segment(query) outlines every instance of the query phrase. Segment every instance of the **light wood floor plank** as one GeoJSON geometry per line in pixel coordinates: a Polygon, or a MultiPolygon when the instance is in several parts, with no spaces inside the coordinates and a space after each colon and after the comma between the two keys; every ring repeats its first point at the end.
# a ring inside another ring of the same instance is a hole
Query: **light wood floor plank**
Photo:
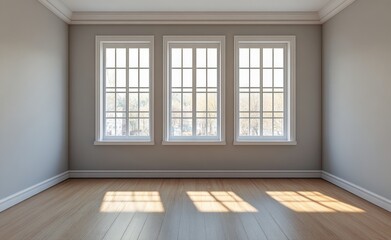
{"type": "Polygon", "coordinates": [[[391,213],[376,206],[325,181],[318,179],[70,179],[47,190],[5,211],[0,213],[0,239],[13,240],[77,240],[115,240],[124,239],[135,240],[139,239],[160,240],[240,239],[263,240],[335,240],[346,239],[365,240],[372,239],[391,240],[391,213]]]}

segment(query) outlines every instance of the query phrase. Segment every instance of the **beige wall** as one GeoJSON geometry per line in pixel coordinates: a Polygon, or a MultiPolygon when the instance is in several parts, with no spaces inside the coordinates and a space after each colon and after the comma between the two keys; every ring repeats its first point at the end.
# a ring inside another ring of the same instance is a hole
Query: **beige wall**
{"type": "Polygon", "coordinates": [[[0,199],[15,193],[54,176],[67,170],[68,166],[68,146],[67,141],[68,131],[67,101],[68,78],[68,46],[68,26],[49,11],[36,0],[0,0],[0,7],[0,199]]]}
{"type": "Polygon", "coordinates": [[[323,136],[323,166],[324,170],[387,198],[391,200],[391,146],[390,142],[391,130],[391,26],[391,0],[357,0],[353,4],[325,24],[323,28],[323,136]]]}
{"type": "Polygon", "coordinates": [[[88,25],[80,26],[72,25],[70,31],[70,170],[152,170],[156,169],[175,170],[241,170],[260,170],[267,169],[290,170],[321,170],[321,26],[308,25],[296,26],[292,25],[286,26],[198,26],[175,25],[167,26],[161,25],[157,26],[149,25],[130,26],[124,25],[109,26],[105,25],[101,26],[88,25]],[[162,64],[162,35],[226,35],[226,41],[226,123],[226,133],[228,145],[224,146],[162,146],[162,101],[162,64]],[[297,146],[233,146],[234,127],[233,88],[233,35],[297,35],[297,146]],[[155,35],[155,146],[94,146],[94,128],[95,60],[95,35],[155,35]]]}

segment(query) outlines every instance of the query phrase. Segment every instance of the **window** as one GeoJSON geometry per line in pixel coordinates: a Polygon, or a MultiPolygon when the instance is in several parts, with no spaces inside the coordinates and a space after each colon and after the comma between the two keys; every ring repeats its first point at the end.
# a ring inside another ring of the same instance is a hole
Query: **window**
{"type": "Polygon", "coordinates": [[[96,139],[95,144],[153,144],[153,54],[153,46],[154,38],[151,36],[120,36],[116,37],[108,36],[96,36],[96,92],[96,139]]]}
{"type": "Polygon", "coordinates": [[[224,61],[225,37],[217,37],[209,36],[205,37],[197,36],[177,37],[179,36],[171,36],[169,37],[164,37],[164,46],[165,92],[165,111],[164,144],[225,144],[224,135],[224,97],[224,61]]]}
{"type": "Polygon", "coordinates": [[[295,37],[291,36],[252,36],[248,37],[244,36],[237,36],[235,39],[235,144],[295,144],[295,37]]]}

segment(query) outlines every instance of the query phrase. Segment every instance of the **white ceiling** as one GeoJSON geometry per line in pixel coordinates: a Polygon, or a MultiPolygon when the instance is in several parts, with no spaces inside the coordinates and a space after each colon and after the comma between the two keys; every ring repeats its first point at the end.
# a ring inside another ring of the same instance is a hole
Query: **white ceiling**
{"type": "Polygon", "coordinates": [[[354,2],[356,0],[37,0],[59,17],[69,24],[322,24],[334,16],[354,2]]]}
{"type": "Polygon", "coordinates": [[[147,12],[152,11],[233,11],[250,11],[273,12],[311,12],[318,11],[327,5],[331,0],[61,0],[71,11],[76,12],[80,11],[84,12],[97,11],[103,12],[112,11],[143,11],[147,12]]]}

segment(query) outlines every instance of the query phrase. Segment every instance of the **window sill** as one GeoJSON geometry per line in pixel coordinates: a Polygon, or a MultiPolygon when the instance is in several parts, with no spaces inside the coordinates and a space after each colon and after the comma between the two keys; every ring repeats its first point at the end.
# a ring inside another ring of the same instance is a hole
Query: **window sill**
{"type": "Polygon", "coordinates": [[[94,145],[154,145],[156,144],[152,141],[124,141],[106,140],[99,140],[94,142],[94,145]]]}
{"type": "Polygon", "coordinates": [[[200,145],[226,145],[226,142],[224,141],[164,141],[163,140],[162,145],[195,145],[193,146],[200,145]]]}
{"type": "Polygon", "coordinates": [[[233,145],[293,145],[297,145],[297,141],[234,141],[233,145]]]}

